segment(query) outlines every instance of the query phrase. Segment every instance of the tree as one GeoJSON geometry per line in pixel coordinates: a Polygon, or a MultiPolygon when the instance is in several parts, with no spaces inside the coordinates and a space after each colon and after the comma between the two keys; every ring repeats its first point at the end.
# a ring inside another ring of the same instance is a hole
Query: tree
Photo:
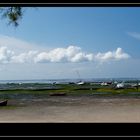
{"type": "Polygon", "coordinates": [[[14,25],[16,28],[19,24],[19,22],[23,15],[23,8],[19,7],[1,7],[0,9],[0,13],[2,16],[2,18],[4,18],[8,19],[8,24],[11,24],[14,25]]]}

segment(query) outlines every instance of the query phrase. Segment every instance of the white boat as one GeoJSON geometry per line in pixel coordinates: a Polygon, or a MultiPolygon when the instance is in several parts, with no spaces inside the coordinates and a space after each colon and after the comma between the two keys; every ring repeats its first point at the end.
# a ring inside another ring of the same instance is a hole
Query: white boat
{"type": "Polygon", "coordinates": [[[101,85],[103,86],[107,86],[109,84],[105,82],[102,82],[101,85]]]}
{"type": "Polygon", "coordinates": [[[79,82],[75,83],[78,85],[82,85],[86,83],[85,82],[81,80],[81,78],[79,72],[77,70],[77,73],[79,77],[79,82]]]}
{"type": "Polygon", "coordinates": [[[124,83],[118,83],[116,86],[116,88],[124,88],[124,83]]]}
{"type": "Polygon", "coordinates": [[[82,81],[75,83],[78,85],[82,85],[86,83],[82,81]]]}

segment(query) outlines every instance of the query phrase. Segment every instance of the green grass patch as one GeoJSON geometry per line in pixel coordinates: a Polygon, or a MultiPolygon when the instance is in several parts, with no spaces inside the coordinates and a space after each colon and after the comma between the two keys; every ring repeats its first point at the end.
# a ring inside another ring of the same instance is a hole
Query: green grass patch
{"type": "Polygon", "coordinates": [[[18,107],[16,106],[12,105],[9,105],[5,106],[0,106],[0,110],[3,109],[11,110],[12,109],[16,109],[18,107]]]}
{"type": "Polygon", "coordinates": [[[20,96],[22,97],[25,96],[29,97],[30,95],[33,96],[39,97],[40,95],[41,97],[43,96],[55,93],[66,93],[68,95],[94,95],[94,94],[102,96],[107,95],[132,95],[130,96],[136,95],[140,96],[140,89],[131,88],[125,89],[115,89],[110,86],[91,85],[89,84],[81,85],[69,84],[58,84],[53,87],[55,88],[50,89],[44,88],[40,89],[14,89],[4,90],[0,90],[0,99],[9,99],[14,98],[20,96]]]}

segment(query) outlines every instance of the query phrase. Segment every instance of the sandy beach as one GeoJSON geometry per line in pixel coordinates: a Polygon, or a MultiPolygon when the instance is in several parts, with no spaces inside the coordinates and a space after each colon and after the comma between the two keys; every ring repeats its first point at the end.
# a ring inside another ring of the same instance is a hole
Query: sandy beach
{"type": "Polygon", "coordinates": [[[65,122],[98,122],[140,122],[140,99],[138,98],[122,97],[124,98],[114,97],[105,98],[101,97],[81,96],[74,96],[76,97],[70,96],[67,96],[63,97],[50,97],[42,99],[28,99],[9,100],[8,102],[8,106],[6,107],[0,107],[0,122],[9,122],[24,122],[34,122],[38,123],[43,122],[45,123],[50,122],[54,123],[65,122]]]}

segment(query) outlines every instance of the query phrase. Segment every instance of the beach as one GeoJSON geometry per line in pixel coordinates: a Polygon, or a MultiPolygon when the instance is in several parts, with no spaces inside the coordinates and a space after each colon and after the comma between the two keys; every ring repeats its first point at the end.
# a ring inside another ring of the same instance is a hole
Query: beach
{"type": "Polygon", "coordinates": [[[8,101],[8,105],[5,107],[0,107],[0,122],[3,123],[7,122],[10,123],[14,122],[26,123],[30,122],[31,123],[42,123],[40,122],[47,123],[57,123],[62,122],[60,123],[66,122],[70,123],[79,122],[85,123],[104,122],[140,122],[140,98],[134,97],[103,97],[81,96],[67,96],[59,97],[59,96],[53,97],[34,99],[15,99],[17,100],[12,99],[8,101]]]}

